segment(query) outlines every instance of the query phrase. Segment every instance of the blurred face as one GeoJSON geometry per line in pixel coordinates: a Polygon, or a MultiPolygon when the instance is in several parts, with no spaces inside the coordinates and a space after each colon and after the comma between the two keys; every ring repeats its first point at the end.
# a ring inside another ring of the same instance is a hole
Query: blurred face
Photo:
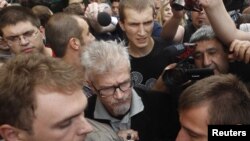
{"type": "Polygon", "coordinates": [[[202,106],[193,107],[191,108],[180,112],[180,118],[181,128],[176,139],[176,141],[207,141],[208,135],[207,136],[208,126],[208,106],[205,104],[202,106]]]}
{"type": "Polygon", "coordinates": [[[209,68],[213,69],[215,74],[226,73],[228,72],[229,66],[228,55],[224,50],[222,45],[218,40],[214,39],[212,40],[207,40],[196,42],[197,44],[193,57],[194,57],[194,61],[197,68],[209,68]]]}
{"type": "Polygon", "coordinates": [[[53,92],[40,89],[36,89],[35,94],[36,92],[36,97],[37,107],[35,110],[35,117],[33,123],[33,134],[27,134],[24,136],[24,140],[29,141],[84,141],[87,134],[92,131],[92,127],[86,120],[84,116],[84,109],[86,108],[87,100],[81,89],[75,91],[71,93],[58,92],[56,91],[53,92]]]}
{"type": "Polygon", "coordinates": [[[162,16],[164,21],[168,21],[173,15],[173,13],[172,13],[170,4],[169,4],[165,5],[165,6],[163,10],[163,16],[162,16]]]}
{"type": "Polygon", "coordinates": [[[153,9],[150,7],[147,8],[141,11],[137,11],[133,9],[127,8],[124,9],[124,13],[125,17],[124,22],[120,22],[121,27],[126,34],[128,38],[129,42],[129,46],[132,48],[143,48],[147,47],[150,43],[152,38],[151,36],[153,28],[153,19],[154,21],[153,14],[153,9]]]}
{"type": "Polygon", "coordinates": [[[40,32],[40,29],[34,26],[29,22],[20,22],[15,25],[12,25],[6,26],[2,29],[3,35],[3,37],[9,46],[12,52],[12,53],[16,54],[25,53],[30,53],[39,52],[44,53],[45,45],[44,47],[43,38],[43,34],[41,30],[40,32]]]}
{"type": "Polygon", "coordinates": [[[161,0],[154,0],[155,7],[156,13],[158,12],[161,6],[161,0]]]}
{"type": "Polygon", "coordinates": [[[100,93],[96,92],[100,100],[110,115],[115,117],[124,115],[125,114],[129,111],[131,104],[132,91],[131,87],[127,87],[126,89],[122,89],[126,91],[121,90],[124,84],[126,85],[127,82],[131,80],[130,72],[128,68],[127,70],[127,65],[123,65],[125,66],[111,72],[103,74],[104,75],[97,75],[93,81],[92,80],[92,85],[94,85],[96,91],[99,91],[100,93]],[[106,95],[110,88],[114,87],[115,86],[120,86],[121,89],[117,88],[115,90],[113,94],[108,96],[106,95]],[[105,91],[100,91],[100,90],[104,90],[105,91]]]}
{"type": "Polygon", "coordinates": [[[199,28],[203,25],[210,25],[210,23],[204,10],[200,12],[198,12],[192,11],[191,14],[192,23],[194,26],[194,27],[198,29],[199,28]]]}
{"type": "Polygon", "coordinates": [[[118,17],[119,15],[119,2],[112,2],[111,9],[112,7],[112,15],[118,17]]]}

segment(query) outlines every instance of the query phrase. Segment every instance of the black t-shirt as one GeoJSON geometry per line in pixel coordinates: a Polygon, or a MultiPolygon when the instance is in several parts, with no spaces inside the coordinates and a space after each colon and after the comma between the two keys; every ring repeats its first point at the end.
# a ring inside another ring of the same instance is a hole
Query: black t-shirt
{"type": "Polygon", "coordinates": [[[237,62],[230,63],[230,68],[229,72],[236,75],[237,77],[245,83],[248,84],[246,83],[250,83],[250,64],[245,64],[244,62],[240,62],[236,61],[237,62]]]}
{"type": "Polygon", "coordinates": [[[193,26],[192,22],[189,22],[185,27],[185,29],[183,41],[185,44],[185,42],[189,42],[190,38],[192,35],[196,30],[197,29],[193,26]]]}
{"type": "Polygon", "coordinates": [[[165,48],[170,47],[168,46],[172,44],[171,42],[167,42],[163,40],[160,38],[154,38],[154,46],[152,50],[148,55],[138,58],[132,57],[134,56],[130,56],[131,58],[132,78],[134,80],[135,84],[136,87],[145,88],[147,89],[152,88],[155,82],[161,74],[166,66],[174,62],[175,61],[175,57],[171,56],[171,55],[165,48]]]}

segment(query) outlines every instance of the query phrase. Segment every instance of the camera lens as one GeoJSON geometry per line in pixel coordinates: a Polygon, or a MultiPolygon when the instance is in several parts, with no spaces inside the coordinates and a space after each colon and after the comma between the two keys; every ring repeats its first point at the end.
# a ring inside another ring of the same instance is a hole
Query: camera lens
{"type": "Polygon", "coordinates": [[[185,69],[179,68],[173,68],[175,69],[165,70],[165,71],[162,78],[166,85],[171,86],[177,86],[182,84],[187,81],[187,79],[185,73],[185,69]]]}

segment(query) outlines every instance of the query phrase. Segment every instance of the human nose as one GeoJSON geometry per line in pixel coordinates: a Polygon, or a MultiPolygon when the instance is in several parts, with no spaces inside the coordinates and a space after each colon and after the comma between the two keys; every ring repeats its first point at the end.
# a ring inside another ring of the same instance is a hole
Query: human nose
{"type": "Polygon", "coordinates": [[[28,43],[29,42],[26,37],[25,37],[22,35],[19,36],[19,41],[20,45],[23,45],[28,43]]]}
{"type": "Polygon", "coordinates": [[[79,123],[79,128],[77,132],[78,135],[82,135],[87,134],[93,131],[93,127],[91,125],[83,115],[80,120],[82,121],[79,123]]]}
{"type": "Polygon", "coordinates": [[[143,24],[142,23],[139,27],[139,31],[138,34],[140,35],[144,35],[146,33],[145,28],[143,24]]]}
{"type": "Polygon", "coordinates": [[[123,97],[123,93],[120,89],[119,87],[115,89],[114,96],[116,99],[122,99],[123,97]]]}
{"type": "Polygon", "coordinates": [[[205,14],[205,12],[203,8],[200,12],[199,10],[199,14],[205,14]]]}
{"type": "Polygon", "coordinates": [[[212,61],[210,56],[205,54],[204,53],[203,64],[204,67],[209,67],[211,65],[212,61]]]}

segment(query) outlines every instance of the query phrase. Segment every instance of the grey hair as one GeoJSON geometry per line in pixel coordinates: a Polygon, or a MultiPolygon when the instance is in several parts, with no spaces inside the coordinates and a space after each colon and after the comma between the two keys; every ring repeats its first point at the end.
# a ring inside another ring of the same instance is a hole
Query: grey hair
{"type": "Polygon", "coordinates": [[[204,25],[201,27],[194,33],[192,35],[189,42],[192,43],[198,42],[199,41],[208,40],[217,39],[217,37],[214,32],[211,26],[204,25]]]}
{"type": "Polygon", "coordinates": [[[192,35],[189,42],[191,43],[195,43],[201,41],[213,40],[217,40],[222,44],[223,48],[224,51],[227,52],[229,51],[227,46],[219,39],[213,30],[211,26],[205,25],[204,25],[201,27],[194,33],[192,35]]]}
{"type": "Polygon", "coordinates": [[[111,71],[119,67],[119,65],[128,64],[128,68],[131,69],[130,60],[128,50],[126,46],[125,46],[123,42],[119,43],[116,41],[95,41],[88,45],[87,45],[86,49],[82,52],[81,57],[81,63],[85,72],[84,72],[87,79],[88,79],[92,76],[99,74],[103,74],[111,71]]]}

